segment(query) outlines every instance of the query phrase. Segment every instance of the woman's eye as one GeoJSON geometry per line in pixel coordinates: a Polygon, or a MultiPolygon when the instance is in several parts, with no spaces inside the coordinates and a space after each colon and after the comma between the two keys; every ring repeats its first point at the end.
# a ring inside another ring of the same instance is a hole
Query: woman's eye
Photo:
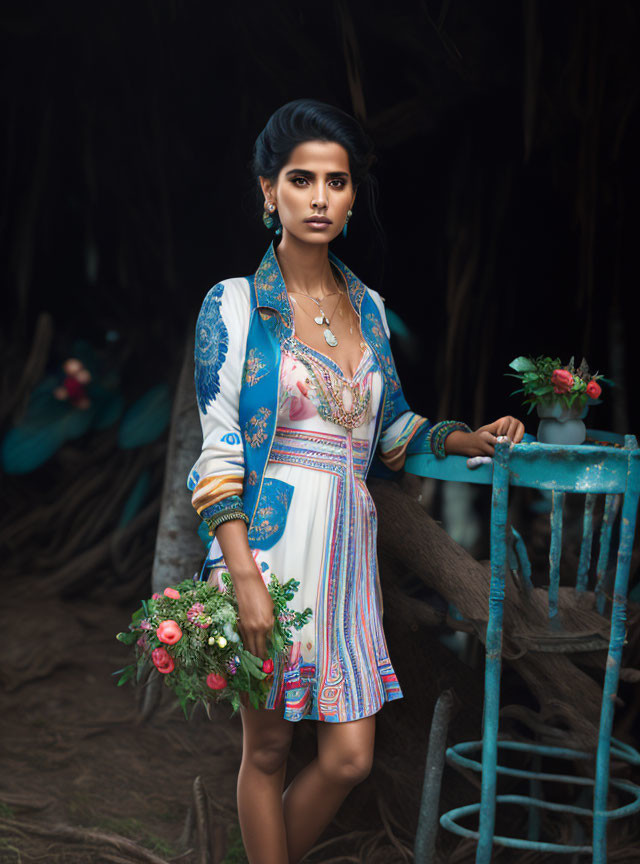
{"type": "MultiPolygon", "coordinates": [[[[335,178],[329,182],[329,186],[333,188],[343,188],[346,184],[346,180],[339,178],[335,178]]],[[[307,178],[301,176],[292,178],[292,183],[297,186],[301,187],[307,184],[308,182],[307,178]]]]}

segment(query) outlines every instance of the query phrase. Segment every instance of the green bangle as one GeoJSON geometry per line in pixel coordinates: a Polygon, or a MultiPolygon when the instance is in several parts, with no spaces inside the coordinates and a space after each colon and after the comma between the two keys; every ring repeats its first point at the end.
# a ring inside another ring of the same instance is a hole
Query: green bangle
{"type": "Polygon", "coordinates": [[[445,441],[448,435],[455,431],[463,431],[467,433],[472,432],[471,428],[463,422],[451,420],[441,421],[430,428],[427,437],[427,442],[431,449],[431,451],[436,458],[441,459],[446,458],[445,441]]]}
{"type": "Polygon", "coordinates": [[[224,522],[238,519],[242,519],[248,526],[250,521],[245,512],[238,510],[231,510],[229,511],[222,511],[214,516],[204,520],[207,524],[210,536],[214,536],[218,526],[224,522]]]}

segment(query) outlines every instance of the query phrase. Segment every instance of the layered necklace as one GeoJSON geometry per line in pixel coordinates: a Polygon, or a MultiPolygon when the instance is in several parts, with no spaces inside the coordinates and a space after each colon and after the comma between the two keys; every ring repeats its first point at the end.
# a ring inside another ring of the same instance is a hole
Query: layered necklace
{"type": "MultiPolygon", "coordinates": [[[[319,314],[315,316],[311,316],[303,307],[298,304],[299,308],[319,326],[324,326],[323,335],[326,343],[331,347],[336,347],[338,344],[338,339],[335,334],[330,328],[331,321],[323,309],[322,304],[327,298],[338,294],[339,298],[332,311],[331,315],[334,316],[337,311],[342,299],[343,292],[331,292],[322,296],[322,298],[317,299],[305,292],[290,291],[289,293],[304,296],[314,302],[318,308],[319,314]]],[[[366,348],[362,340],[360,344],[361,349],[366,348]]],[[[350,325],[350,333],[353,334],[353,325],[350,325]]]]}

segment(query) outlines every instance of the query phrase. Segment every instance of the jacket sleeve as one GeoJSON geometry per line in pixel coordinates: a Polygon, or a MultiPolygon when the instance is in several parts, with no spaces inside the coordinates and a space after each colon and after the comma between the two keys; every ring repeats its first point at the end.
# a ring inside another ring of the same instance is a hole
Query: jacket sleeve
{"type": "MultiPolygon", "coordinates": [[[[408,410],[403,412],[382,430],[379,441],[378,450],[378,456],[385,466],[393,470],[400,470],[404,465],[408,445],[422,430],[427,431],[431,425],[428,419],[408,410]]],[[[388,323],[383,299],[379,293],[372,289],[368,289],[378,309],[386,338],[390,339],[390,329],[388,323]]],[[[392,358],[393,370],[396,375],[395,364],[392,358]]]]}
{"type": "Polygon", "coordinates": [[[249,522],[243,508],[244,457],[238,412],[250,312],[249,287],[246,279],[228,279],[213,286],[204,299],[196,325],[194,357],[195,363],[195,389],[203,440],[201,452],[189,475],[187,484],[192,493],[192,504],[200,516],[207,523],[211,536],[222,522],[239,518],[249,522]]]}

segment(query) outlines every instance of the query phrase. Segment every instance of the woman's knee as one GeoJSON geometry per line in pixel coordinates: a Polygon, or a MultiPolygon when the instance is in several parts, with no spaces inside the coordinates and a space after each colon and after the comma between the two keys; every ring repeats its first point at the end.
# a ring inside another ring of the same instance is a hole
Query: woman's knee
{"type": "Polygon", "coordinates": [[[343,785],[354,786],[364,781],[371,772],[373,761],[373,751],[368,749],[354,750],[341,753],[337,752],[319,759],[321,771],[331,782],[343,785]]]}
{"type": "Polygon", "coordinates": [[[243,762],[247,761],[252,767],[265,774],[273,774],[279,771],[286,762],[290,748],[291,739],[289,735],[277,734],[273,732],[268,732],[256,738],[254,736],[250,742],[245,741],[243,745],[243,762]]]}

